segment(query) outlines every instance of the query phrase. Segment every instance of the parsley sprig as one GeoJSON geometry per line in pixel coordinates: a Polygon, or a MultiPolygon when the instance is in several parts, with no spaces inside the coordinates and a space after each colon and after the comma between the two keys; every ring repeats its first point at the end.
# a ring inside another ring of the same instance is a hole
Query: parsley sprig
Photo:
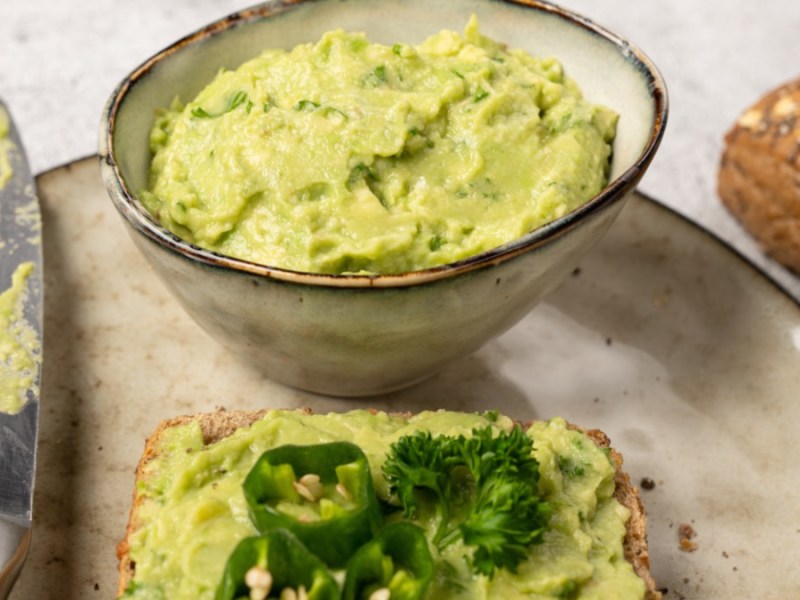
{"type": "Polygon", "coordinates": [[[537,486],[539,476],[538,463],[532,455],[532,440],[518,427],[495,435],[490,427],[473,430],[471,437],[432,436],[429,432],[420,432],[400,438],[391,447],[383,470],[393,493],[397,495],[408,518],[413,518],[418,510],[418,491],[427,489],[435,498],[440,523],[432,541],[440,551],[460,539],[473,550],[469,559],[474,572],[492,577],[499,567],[513,572],[527,556],[530,545],[541,541],[551,514],[551,507],[539,497],[537,486]]]}

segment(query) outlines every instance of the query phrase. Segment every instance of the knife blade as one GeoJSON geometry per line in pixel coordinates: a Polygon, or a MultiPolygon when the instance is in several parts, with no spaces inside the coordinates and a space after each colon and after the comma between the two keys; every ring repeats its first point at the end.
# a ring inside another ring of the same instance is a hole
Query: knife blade
{"type": "Polygon", "coordinates": [[[0,600],[7,598],[27,556],[31,535],[42,360],[43,324],[43,267],[41,243],[41,219],[34,182],[23,149],[19,134],[4,104],[0,100],[0,291],[5,302],[0,304],[0,321],[4,326],[0,334],[0,346],[4,347],[0,372],[0,600]],[[15,275],[15,285],[10,284],[15,275]]]}

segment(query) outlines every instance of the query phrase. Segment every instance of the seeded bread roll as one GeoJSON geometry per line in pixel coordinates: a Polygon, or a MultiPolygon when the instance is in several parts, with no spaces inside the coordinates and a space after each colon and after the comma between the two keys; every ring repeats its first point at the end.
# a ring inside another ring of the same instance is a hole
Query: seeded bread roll
{"type": "MultiPolygon", "coordinates": [[[[644,582],[646,587],[645,600],[661,600],[662,596],[651,574],[646,532],[646,516],[637,488],[633,486],[627,473],[622,470],[623,457],[612,447],[610,455],[616,467],[614,498],[631,511],[623,547],[626,559],[632,566],[635,572],[644,582]]],[[[234,433],[237,429],[250,426],[265,415],[267,411],[222,411],[179,417],[161,422],[153,434],[147,441],[136,472],[137,484],[144,475],[146,464],[157,457],[160,437],[170,428],[182,426],[192,421],[198,422],[206,445],[216,442],[234,433]]],[[[138,486],[134,486],[133,502],[125,537],[116,548],[119,565],[118,595],[122,595],[129,582],[134,578],[136,566],[129,556],[128,538],[138,529],[137,512],[146,498],[137,492],[138,486]]],[[[610,448],[610,439],[601,430],[586,430],[570,425],[574,429],[581,430],[601,448],[610,448]]],[[[299,409],[307,414],[311,414],[311,409],[299,409]]],[[[532,423],[524,423],[523,427],[528,428],[532,423]]]]}
{"type": "Polygon", "coordinates": [[[800,274],[800,79],[786,84],[770,92],[744,112],[725,138],[725,146],[718,177],[718,194],[726,207],[758,241],[770,256],[800,274]]]}

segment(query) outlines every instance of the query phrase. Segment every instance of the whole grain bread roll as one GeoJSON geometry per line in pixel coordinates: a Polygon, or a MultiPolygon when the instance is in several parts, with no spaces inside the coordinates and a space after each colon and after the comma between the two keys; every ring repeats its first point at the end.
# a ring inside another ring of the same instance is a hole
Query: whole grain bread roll
{"type": "Polygon", "coordinates": [[[718,175],[718,194],[723,203],[755,238],[770,256],[800,274],[800,78],[771,91],[743,113],[725,138],[725,146],[718,175]]]}

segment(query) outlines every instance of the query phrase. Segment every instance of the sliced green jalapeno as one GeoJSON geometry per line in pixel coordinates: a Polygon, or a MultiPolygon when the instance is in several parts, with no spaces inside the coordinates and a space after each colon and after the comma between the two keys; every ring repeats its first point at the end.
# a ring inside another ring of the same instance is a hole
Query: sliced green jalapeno
{"type": "Polygon", "coordinates": [[[268,450],[260,457],[244,481],[243,487],[251,518],[258,530],[263,532],[278,528],[287,528],[311,551],[332,567],[343,567],[354,552],[377,532],[382,523],[382,516],[374,490],[367,458],[358,446],[346,441],[305,446],[287,445],[268,450]]]}
{"type": "Polygon", "coordinates": [[[222,579],[216,591],[215,600],[248,600],[252,598],[279,598],[283,589],[290,588],[299,596],[305,595],[308,600],[340,600],[340,593],[338,585],[323,562],[314,555],[288,530],[277,529],[260,536],[246,538],[239,543],[228,559],[222,579]]]}
{"type": "Polygon", "coordinates": [[[408,522],[399,522],[385,526],[373,540],[364,545],[352,558],[347,566],[343,595],[343,600],[366,600],[377,597],[385,597],[394,600],[422,600],[434,574],[434,562],[423,531],[420,527],[408,522]]]}

